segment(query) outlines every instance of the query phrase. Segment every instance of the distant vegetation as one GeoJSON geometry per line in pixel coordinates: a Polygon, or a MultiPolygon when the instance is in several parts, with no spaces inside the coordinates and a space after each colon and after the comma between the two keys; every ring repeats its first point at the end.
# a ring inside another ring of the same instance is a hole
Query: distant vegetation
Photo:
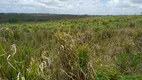
{"type": "MultiPolygon", "coordinates": [[[[0,80],[142,80],[142,16],[105,16],[101,17],[90,17],[71,19],[60,20],[56,21],[51,21],[35,23],[26,23],[4,24],[0,24],[0,80]]],[[[12,22],[18,21],[12,19],[12,22]]]]}
{"type": "Polygon", "coordinates": [[[12,18],[7,21],[10,23],[15,23],[19,21],[19,20],[15,18],[12,18]]]}
{"type": "Polygon", "coordinates": [[[32,14],[34,13],[30,14],[18,13],[0,13],[0,23],[15,23],[20,22],[18,23],[29,22],[37,22],[41,21],[39,22],[44,21],[52,21],[64,19],[68,19],[79,18],[87,17],[87,15],[82,16],[80,15],[61,15],[57,14],[59,15],[55,14],[32,14]]]}

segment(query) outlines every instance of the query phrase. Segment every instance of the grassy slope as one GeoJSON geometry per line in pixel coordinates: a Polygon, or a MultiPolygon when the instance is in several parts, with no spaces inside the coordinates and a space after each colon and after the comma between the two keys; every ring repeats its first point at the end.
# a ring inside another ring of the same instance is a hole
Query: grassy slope
{"type": "Polygon", "coordinates": [[[39,23],[17,24],[1,24],[0,27],[0,79],[18,80],[22,79],[31,80],[68,80],[72,79],[79,80],[141,80],[142,78],[142,46],[142,16],[113,16],[109,17],[95,17],[80,19],[64,20],[39,23]]]}

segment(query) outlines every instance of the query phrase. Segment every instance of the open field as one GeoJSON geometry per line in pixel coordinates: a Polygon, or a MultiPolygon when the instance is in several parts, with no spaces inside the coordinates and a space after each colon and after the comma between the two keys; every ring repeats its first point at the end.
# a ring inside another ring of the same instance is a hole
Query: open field
{"type": "Polygon", "coordinates": [[[90,17],[53,21],[41,22],[36,23],[34,22],[28,23],[0,24],[0,80],[142,80],[142,16],[111,16],[95,17],[90,17]]]}

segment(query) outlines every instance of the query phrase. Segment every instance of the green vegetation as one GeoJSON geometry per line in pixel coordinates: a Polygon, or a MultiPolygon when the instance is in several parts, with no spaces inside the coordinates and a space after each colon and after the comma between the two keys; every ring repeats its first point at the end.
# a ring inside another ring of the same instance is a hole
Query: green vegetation
{"type": "Polygon", "coordinates": [[[91,17],[71,19],[44,22],[36,23],[26,23],[4,24],[0,24],[0,80],[11,80],[142,80],[142,16],[105,16],[101,17],[91,17]]]}
{"type": "Polygon", "coordinates": [[[39,22],[43,21],[41,22],[50,21],[54,21],[64,19],[70,19],[77,18],[81,18],[88,17],[86,15],[82,16],[78,15],[63,15],[59,14],[61,15],[57,14],[59,15],[55,14],[38,14],[34,13],[36,14],[32,13],[31,14],[29,13],[30,14],[22,13],[0,13],[0,23],[18,23],[16,22],[20,23],[24,23],[27,22],[25,23],[29,22],[27,23],[32,22],[39,22]]]}
{"type": "Polygon", "coordinates": [[[18,22],[18,20],[14,18],[10,19],[7,21],[10,23],[14,23],[18,22]]]}

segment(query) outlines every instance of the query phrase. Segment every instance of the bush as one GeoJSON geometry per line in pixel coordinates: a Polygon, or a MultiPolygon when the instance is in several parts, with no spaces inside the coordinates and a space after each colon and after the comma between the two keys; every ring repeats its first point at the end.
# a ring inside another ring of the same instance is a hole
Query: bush
{"type": "Polygon", "coordinates": [[[19,21],[18,19],[12,18],[7,21],[10,23],[15,23],[19,21]]]}

